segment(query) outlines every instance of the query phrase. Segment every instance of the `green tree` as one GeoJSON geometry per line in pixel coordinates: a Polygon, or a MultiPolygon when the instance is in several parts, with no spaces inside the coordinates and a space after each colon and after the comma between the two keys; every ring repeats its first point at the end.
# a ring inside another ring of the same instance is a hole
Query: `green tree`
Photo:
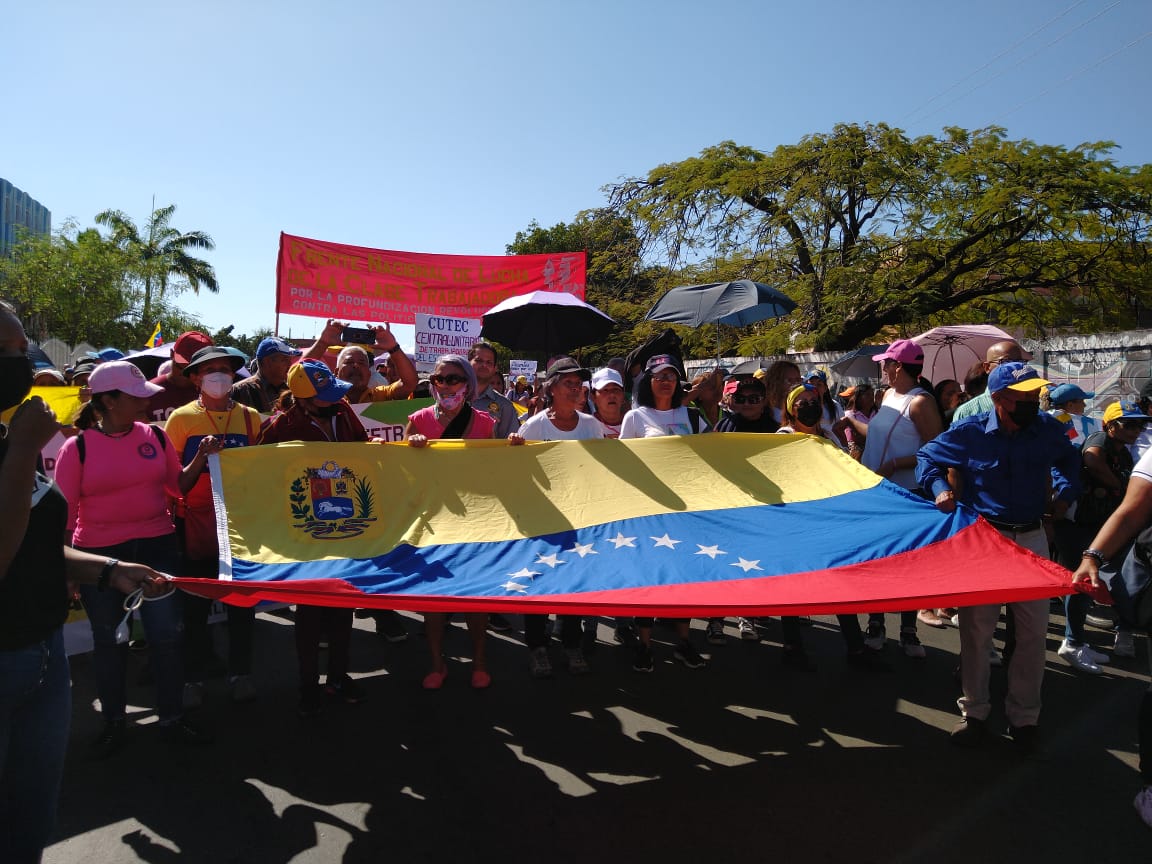
{"type": "Polygon", "coordinates": [[[1152,302],[1148,246],[1152,199],[1152,167],[1124,168],[1109,159],[1112,143],[1088,143],[1072,149],[1007,139],[1002,129],[946,129],[941,137],[911,138],[887,125],[844,125],[767,153],[729,141],[607,188],[609,210],[632,221],[645,257],[702,278],[752,278],[778,286],[799,302],[799,309],[782,324],[761,326],[741,346],[774,351],[789,342],[824,349],[851,348],[883,331],[904,332],[959,318],[1017,323],[1033,332],[1068,322],[1085,329],[1130,325],[1136,303],[1152,302]]]}
{"type": "Polygon", "coordinates": [[[93,344],[125,345],[135,328],[136,292],[127,276],[129,263],[120,249],[93,229],[79,230],[73,222],[66,222],[53,236],[25,234],[15,244],[9,257],[0,259],[0,293],[15,305],[31,336],[41,341],[52,335],[73,345],[86,340],[93,344]]]}
{"type": "Polygon", "coordinates": [[[151,326],[154,322],[153,298],[163,300],[170,287],[179,290],[187,288],[198,294],[201,285],[214,294],[220,291],[213,266],[207,262],[190,254],[191,250],[211,250],[216,248],[212,238],[203,231],[180,232],[169,224],[177,206],[170,205],[153,210],[142,234],[128,216],[118,210],[106,210],[96,215],[97,223],[110,229],[112,241],[130,257],[133,273],[142,286],[141,326],[151,326]]]}
{"type": "Polygon", "coordinates": [[[617,324],[610,336],[601,345],[591,346],[580,352],[585,363],[602,364],[615,356],[624,356],[635,346],[665,326],[642,320],[652,303],[655,287],[664,274],[661,269],[643,266],[640,256],[641,244],[630,219],[609,210],[583,210],[569,223],[560,223],[548,228],[542,227],[534,220],[505,247],[508,254],[540,254],[587,251],[587,266],[585,300],[614,319],[617,324]]]}

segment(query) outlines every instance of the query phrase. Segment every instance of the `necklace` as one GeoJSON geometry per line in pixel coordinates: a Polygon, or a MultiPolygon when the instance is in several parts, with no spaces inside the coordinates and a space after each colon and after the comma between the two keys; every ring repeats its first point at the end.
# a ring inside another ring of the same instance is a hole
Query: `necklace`
{"type": "Polygon", "coordinates": [[[117,439],[127,437],[134,429],[134,424],[127,429],[121,432],[110,432],[104,429],[103,424],[98,423],[95,428],[102,434],[110,438],[117,439]]]}
{"type": "Polygon", "coordinates": [[[222,431],[217,424],[213,413],[219,414],[225,412],[221,411],[214,412],[206,407],[200,398],[197,402],[199,406],[204,412],[217,436],[224,437],[230,427],[231,417],[235,407],[234,401],[229,399],[227,406],[223,429],[222,431]]]}

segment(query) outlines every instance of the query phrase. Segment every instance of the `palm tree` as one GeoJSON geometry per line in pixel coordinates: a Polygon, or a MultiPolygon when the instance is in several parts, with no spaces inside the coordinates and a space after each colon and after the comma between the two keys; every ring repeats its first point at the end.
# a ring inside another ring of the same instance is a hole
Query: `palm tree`
{"type": "Polygon", "coordinates": [[[213,267],[207,262],[188,253],[192,249],[215,249],[213,239],[203,231],[180,232],[169,224],[177,205],[170,205],[158,209],[154,208],[143,237],[129,217],[120,210],[106,210],[96,215],[96,222],[111,229],[111,241],[129,254],[144,286],[141,326],[151,327],[153,289],[161,299],[169,286],[169,278],[183,279],[196,294],[202,285],[214,294],[220,291],[213,267]]]}

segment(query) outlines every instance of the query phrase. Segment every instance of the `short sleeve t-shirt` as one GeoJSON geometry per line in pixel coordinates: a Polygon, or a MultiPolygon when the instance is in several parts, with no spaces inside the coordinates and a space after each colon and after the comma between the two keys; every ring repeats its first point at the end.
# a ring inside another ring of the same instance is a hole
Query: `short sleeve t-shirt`
{"type": "Polygon", "coordinates": [[[626,413],[621,424],[620,439],[655,437],[693,434],[687,407],[681,406],[673,409],[663,410],[647,407],[636,407],[626,413]]]}
{"type": "MultiPolygon", "coordinates": [[[[223,437],[225,448],[256,445],[261,425],[260,415],[251,408],[237,403],[226,411],[207,411],[198,400],[175,410],[169,417],[165,429],[171,443],[179,456],[181,465],[187,466],[195,457],[202,440],[209,436],[223,437]]],[[[206,467],[196,484],[184,498],[189,507],[212,507],[210,476],[206,467]]]]}
{"type": "Polygon", "coordinates": [[[1149,449],[1140,457],[1132,471],[1131,477],[1138,477],[1152,484],[1152,449],[1149,449]]]}
{"type": "Polygon", "coordinates": [[[97,548],[117,545],[136,539],[165,536],[174,530],[167,496],[178,496],[178,480],[181,467],[175,447],[159,438],[163,433],[146,424],[137,422],[125,436],[107,436],[94,429],[83,432],[84,460],[80,461],[80,436],[69,438],[62,446],[57,458],[56,481],[69,503],[67,530],[73,530],[73,543],[80,548],[97,548]]]}
{"type": "Polygon", "coordinates": [[[601,422],[591,415],[577,411],[578,422],[573,430],[560,430],[547,416],[547,412],[541,412],[532,416],[522,424],[519,433],[525,440],[542,441],[571,440],[587,440],[605,437],[601,422]]]}

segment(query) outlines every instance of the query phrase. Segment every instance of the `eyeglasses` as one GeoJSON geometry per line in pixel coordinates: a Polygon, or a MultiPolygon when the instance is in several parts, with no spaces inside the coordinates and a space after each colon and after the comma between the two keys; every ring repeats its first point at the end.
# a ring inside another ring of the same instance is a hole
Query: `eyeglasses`
{"type": "Polygon", "coordinates": [[[467,379],[463,376],[452,374],[447,375],[434,375],[430,376],[429,381],[436,386],[453,386],[467,382],[467,379]]]}
{"type": "Polygon", "coordinates": [[[679,376],[674,373],[663,373],[652,376],[652,380],[657,382],[664,383],[676,382],[679,380],[679,376]]]}
{"type": "Polygon", "coordinates": [[[763,397],[756,395],[740,396],[742,395],[735,395],[732,399],[733,404],[744,404],[755,405],[759,404],[763,401],[763,397]]]}

